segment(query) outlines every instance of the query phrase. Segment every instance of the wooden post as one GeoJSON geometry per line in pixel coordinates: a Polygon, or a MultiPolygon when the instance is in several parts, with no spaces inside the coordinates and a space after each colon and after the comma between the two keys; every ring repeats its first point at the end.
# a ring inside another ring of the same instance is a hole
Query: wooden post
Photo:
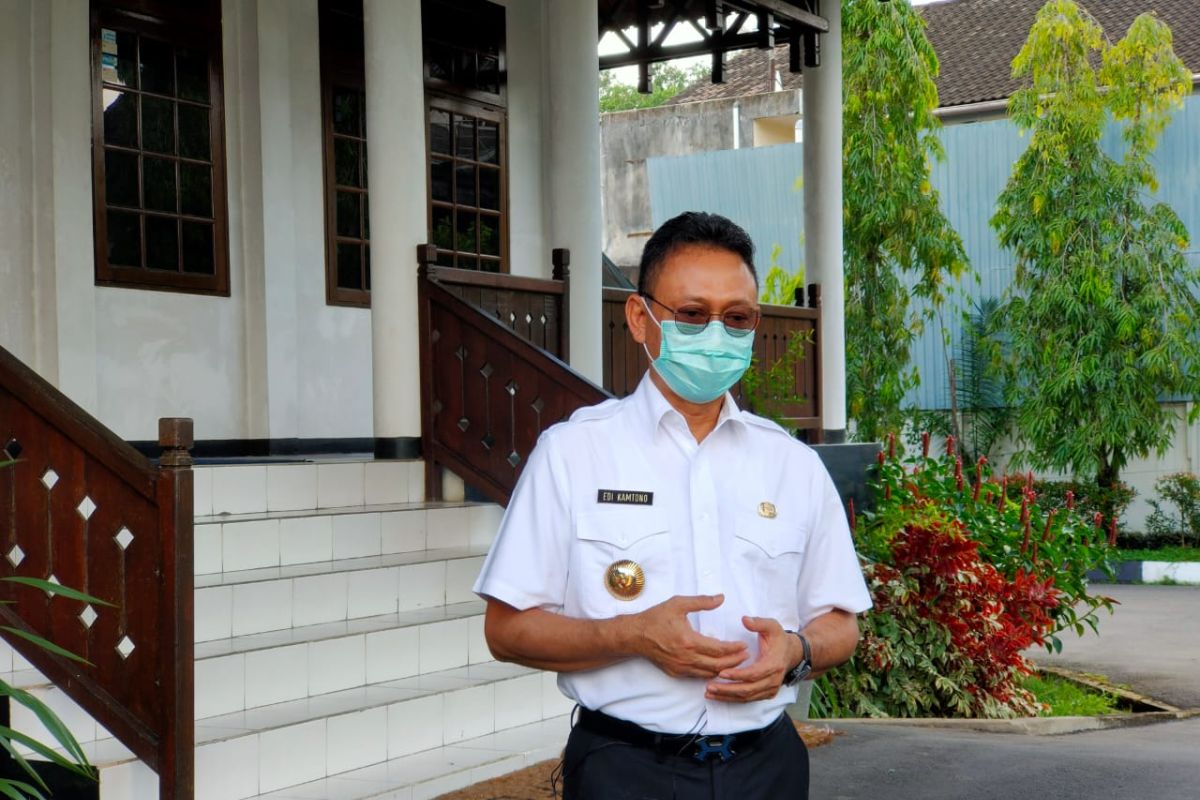
{"type": "Polygon", "coordinates": [[[570,250],[566,248],[556,248],[552,250],[553,279],[563,281],[563,289],[560,316],[560,349],[562,361],[569,363],[570,299],[570,250]]]}
{"type": "Polygon", "coordinates": [[[425,500],[440,500],[443,495],[441,470],[433,456],[434,399],[433,394],[433,345],[427,291],[427,282],[431,281],[436,270],[437,248],[432,244],[417,245],[416,252],[418,267],[418,307],[421,411],[422,427],[421,435],[425,477],[425,500]]]}
{"type": "Polygon", "coordinates": [[[193,562],[194,480],[190,450],[194,445],[193,422],[190,418],[160,418],[159,423],[159,445],[162,449],[157,484],[162,554],[162,583],[163,646],[170,648],[171,656],[164,659],[160,687],[165,714],[162,747],[158,769],[160,783],[159,800],[191,800],[194,794],[194,593],[193,562]]]}
{"type": "Polygon", "coordinates": [[[813,334],[815,363],[814,367],[816,380],[815,405],[816,415],[820,421],[815,431],[812,443],[822,443],[824,439],[822,399],[823,391],[821,384],[822,369],[821,364],[822,355],[821,324],[820,318],[821,302],[821,286],[816,283],[810,283],[807,288],[808,307],[818,312],[818,317],[814,324],[813,334]]]}

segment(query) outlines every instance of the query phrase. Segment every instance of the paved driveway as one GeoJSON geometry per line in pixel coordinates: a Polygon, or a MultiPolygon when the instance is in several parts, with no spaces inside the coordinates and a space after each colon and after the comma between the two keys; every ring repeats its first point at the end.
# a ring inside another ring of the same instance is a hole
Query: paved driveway
{"type": "MultiPolygon", "coordinates": [[[[1120,798],[1166,800],[1197,800],[1200,796],[1200,718],[1142,726],[1056,736],[1037,736],[1015,733],[981,733],[889,725],[833,724],[845,734],[812,753],[812,800],[1104,800],[1120,798]]],[[[1101,619],[1101,636],[1064,637],[1064,653],[1052,657],[1043,650],[1029,653],[1037,662],[1103,674],[1140,692],[1184,708],[1200,708],[1200,587],[1119,586],[1102,586],[1102,591],[1121,602],[1113,616],[1101,619]]]]}
{"type": "MultiPolygon", "coordinates": [[[[1083,638],[1070,633],[1063,636],[1064,646],[1062,654],[1051,655],[1042,650],[1028,654],[1038,663],[1103,674],[1114,682],[1127,684],[1137,691],[1181,708],[1200,708],[1200,586],[1109,585],[1096,588],[1120,602],[1111,617],[1102,613],[1099,637],[1089,631],[1083,638]]],[[[1200,786],[1195,797],[1200,798],[1200,786]]]]}
{"type": "Polygon", "coordinates": [[[875,726],[835,725],[848,733],[812,752],[811,800],[1116,800],[1196,800],[1200,795],[1200,718],[1145,726],[1059,736],[1037,736],[1001,733],[992,734],[911,728],[898,725],[875,726]]]}

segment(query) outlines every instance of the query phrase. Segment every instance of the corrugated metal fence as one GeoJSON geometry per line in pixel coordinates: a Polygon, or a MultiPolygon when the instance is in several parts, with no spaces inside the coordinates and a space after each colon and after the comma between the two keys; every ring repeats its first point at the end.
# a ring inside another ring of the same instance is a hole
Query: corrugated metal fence
{"type": "MultiPolygon", "coordinates": [[[[983,298],[1001,296],[1013,277],[1013,258],[1000,247],[989,220],[1014,163],[1029,143],[1007,119],[946,126],[941,135],[947,159],[933,168],[932,182],[941,195],[943,209],[960,235],[977,276],[956,287],[956,298],[930,323],[914,347],[913,356],[922,384],[910,394],[909,403],[924,408],[943,408],[949,404],[943,324],[949,333],[949,348],[954,352],[961,337],[960,310],[983,298]]],[[[653,222],[655,226],[683,210],[704,210],[723,214],[745,226],[759,248],[758,268],[764,272],[773,244],[784,247],[780,264],[792,270],[803,262],[803,201],[799,180],[802,170],[802,144],[649,159],[647,164],[653,222]]],[[[1154,158],[1160,181],[1159,199],[1173,206],[1192,236],[1191,257],[1200,263],[1200,95],[1192,95],[1167,127],[1154,158]]],[[[1115,150],[1119,145],[1119,135],[1110,129],[1105,145],[1115,150]]]]}

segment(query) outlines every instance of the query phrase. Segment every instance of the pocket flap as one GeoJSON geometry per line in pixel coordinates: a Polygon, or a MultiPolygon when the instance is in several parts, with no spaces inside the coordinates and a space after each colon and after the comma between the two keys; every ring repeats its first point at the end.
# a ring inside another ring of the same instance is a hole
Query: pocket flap
{"type": "Polygon", "coordinates": [[[782,518],[766,518],[750,513],[744,513],[739,517],[735,536],[760,548],[769,558],[777,558],[786,553],[802,554],[805,549],[806,537],[805,532],[782,518]]]}
{"type": "Polygon", "coordinates": [[[579,515],[576,520],[576,537],[581,539],[606,543],[624,549],[649,536],[667,532],[669,528],[665,514],[660,510],[652,507],[632,506],[631,507],[606,509],[579,515]]]}

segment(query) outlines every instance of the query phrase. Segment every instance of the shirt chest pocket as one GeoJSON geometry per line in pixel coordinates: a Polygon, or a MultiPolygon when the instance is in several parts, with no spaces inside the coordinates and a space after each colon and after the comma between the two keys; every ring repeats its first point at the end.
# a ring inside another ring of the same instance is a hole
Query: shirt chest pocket
{"type": "Polygon", "coordinates": [[[587,618],[605,618],[642,611],[673,596],[675,583],[669,529],[665,514],[654,508],[642,506],[599,510],[576,517],[568,586],[567,613],[574,611],[587,618]]]}
{"type": "Polygon", "coordinates": [[[748,513],[738,515],[734,540],[734,575],[751,615],[769,617],[777,620],[786,628],[795,629],[799,622],[798,596],[800,571],[802,567],[807,536],[805,532],[784,517],[768,518],[748,513]]]}

